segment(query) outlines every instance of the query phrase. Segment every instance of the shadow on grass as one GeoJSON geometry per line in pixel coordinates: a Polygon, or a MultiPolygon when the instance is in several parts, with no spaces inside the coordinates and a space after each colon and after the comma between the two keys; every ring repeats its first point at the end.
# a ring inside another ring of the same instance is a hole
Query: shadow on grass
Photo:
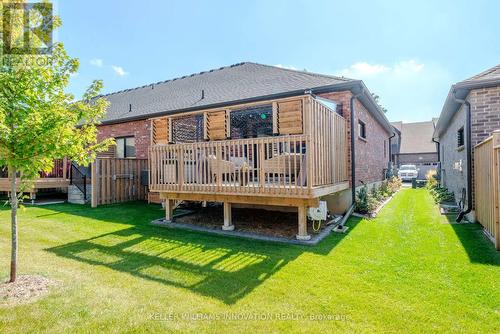
{"type": "MultiPolygon", "coordinates": [[[[135,220],[135,226],[47,249],[56,255],[94,265],[100,265],[145,279],[188,289],[199,294],[216,298],[227,304],[234,304],[282,268],[305,252],[311,252],[327,255],[346,235],[332,234],[315,247],[276,244],[230,237],[217,236],[201,233],[167,229],[149,225],[150,218],[147,212],[141,219],[135,220]]],[[[78,210],[77,215],[88,215],[95,219],[95,210],[78,210]]],[[[348,224],[350,228],[348,234],[359,223],[360,219],[351,219],[348,224]]],[[[112,210],[112,206],[99,208],[103,211],[112,210]]],[[[125,206],[128,213],[130,207],[125,206]]],[[[120,220],[115,216],[114,221],[120,220]]]]}
{"type": "Polygon", "coordinates": [[[482,226],[478,223],[470,224],[466,223],[460,224],[455,223],[456,215],[450,215],[445,216],[447,220],[450,224],[465,250],[471,262],[492,265],[500,266],[500,252],[496,251],[492,242],[484,235],[482,226]]]}
{"type": "Polygon", "coordinates": [[[105,205],[100,206],[96,208],[91,208],[90,204],[85,205],[64,203],[65,204],[53,204],[37,207],[42,211],[35,218],[42,218],[57,219],[57,216],[67,215],[90,219],[98,221],[123,224],[139,225],[148,223],[150,221],[164,216],[165,213],[160,204],[148,204],[143,201],[134,201],[124,203],[105,205]]]}

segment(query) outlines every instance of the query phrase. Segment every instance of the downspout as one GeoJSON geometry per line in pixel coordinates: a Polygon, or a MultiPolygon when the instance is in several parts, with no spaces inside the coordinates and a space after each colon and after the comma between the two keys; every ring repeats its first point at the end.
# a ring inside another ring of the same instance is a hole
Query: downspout
{"type": "Polygon", "coordinates": [[[350,117],[351,147],[351,170],[352,200],[352,205],[355,206],[356,196],[356,177],[355,166],[356,168],[355,159],[355,142],[356,138],[355,133],[355,124],[354,126],[355,118],[355,107],[354,103],[355,99],[363,93],[363,88],[359,93],[352,95],[350,99],[350,117]]]}
{"type": "Polygon", "coordinates": [[[391,135],[388,139],[389,143],[389,158],[391,162],[392,159],[392,152],[391,139],[395,137],[396,135],[397,134],[393,132],[392,137],[391,135]]]}
{"type": "Polygon", "coordinates": [[[438,164],[440,161],[440,142],[436,140],[434,139],[436,138],[432,138],[432,142],[436,143],[437,145],[437,150],[438,160],[438,164]]]}
{"type": "Polygon", "coordinates": [[[466,113],[466,146],[467,168],[467,209],[460,212],[456,219],[456,222],[460,222],[464,216],[472,211],[472,154],[471,125],[471,107],[469,102],[463,99],[459,99],[455,96],[455,90],[453,93],[453,97],[456,102],[463,104],[465,104],[467,108],[466,113]]]}
{"type": "Polygon", "coordinates": [[[432,142],[436,143],[437,145],[437,151],[438,159],[437,159],[439,171],[438,176],[440,181],[439,181],[441,184],[441,175],[442,175],[441,171],[440,148],[440,142],[438,141],[433,137],[432,139],[431,137],[432,142]]]}
{"type": "Polygon", "coordinates": [[[356,180],[355,175],[355,139],[356,141],[355,135],[354,128],[355,130],[354,123],[355,118],[354,115],[355,110],[354,105],[354,100],[364,92],[362,88],[361,91],[356,94],[353,94],[350,99],[350,126],[351,140],[350,144],[351,152],[351,174],[352,194],[351,192],[352,199],[352,203],[347,211],[344,216],[345,218],[341,221],[337,227],[336,227],[338,231],[344,231],[344,225],[348,218],[352,213],[354,211],[356,198],[356,189],[355,184],[356,180]]]}
{"type": "Polygon", "coordinates": [[[392,148],[391,139],[395,137],[397,133],[393,132],[392,137],[391,135],[388,139],[388,143],[389,147],[388,149],[389,157],[389,163],[388,167],[390,167],[391,175],[392,177],[392,172],[393,168],[392,163],[393,163],[392,158],[392,148]]]}

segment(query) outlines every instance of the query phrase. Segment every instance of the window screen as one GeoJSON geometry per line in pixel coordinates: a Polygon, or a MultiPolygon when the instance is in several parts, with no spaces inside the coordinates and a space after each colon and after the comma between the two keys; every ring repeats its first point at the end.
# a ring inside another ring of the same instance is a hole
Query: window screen
{"type": "Polygon", "coordinates": [[[193,115],[195,116],[190,116],[172,119],[172,139],[174,143],[186,143],[203,141],[203,134],[204,130],[203,123],[203,115],[193,115]]]}
{"type": "Polygon", "coordinates": [[[260,137],[271,136],[273,135],[272,113],[272,105],[263,106],[233,111],[230,114],[230,130],[232,139],[236,139],[260,137]]]}
{"type": "Polygon", "coordinates": [[[457,146],[460,147],[464,145],[464,129],[462,126],[457,132],[457,146]]]}

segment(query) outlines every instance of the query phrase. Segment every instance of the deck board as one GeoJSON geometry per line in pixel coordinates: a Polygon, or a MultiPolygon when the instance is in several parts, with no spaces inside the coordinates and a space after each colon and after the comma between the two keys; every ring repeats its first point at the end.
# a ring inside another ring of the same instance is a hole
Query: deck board
{"type": "MultiPolygon", "coordinates": [[[[33,185],[24,191],[31,192],[35,192],[39,189],[60,188],[64,188],[69,186],[69,180],[62,178],[40,178],[35,181],[33,185]]],[[[11,187],[9,178],[0,178],[0,191],[4,191],[9,192],[11,187]]],[[[19,186],[19,178],[17,182],[19,186]]]]}

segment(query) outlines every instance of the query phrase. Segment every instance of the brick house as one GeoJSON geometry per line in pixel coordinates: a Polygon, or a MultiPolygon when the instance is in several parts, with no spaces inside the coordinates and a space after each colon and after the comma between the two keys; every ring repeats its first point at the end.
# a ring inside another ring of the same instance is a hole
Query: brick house
{"type": "Polygon", "coordinates": [[[392,159],[395,166],[398,167],[405,164],[416,165],[419,170],[418,179],[424,179],[428,170],[436,169],[438,164],[437,144],[431,141],[435,127],[435,123],[432,119],[431,121],[405,123],[400,121],[391,123],[396,130],[397,136],[391,141],[392,145],[392,159]]]}
{"type": "Polygon", "coordinates": [[[353,179],[356,186],[382,181],[389,159],[389,139],[394,130],[362,81],[247,62],[105,95],[110,104],[106,115],[99,127],[99,138],[114,137],[118,146],[105,154],[112,157],[150,159],[150,191],[159,192],[166,201],[168,219],[170,202],[175,199],[223,202],[230,213],[230,203],[297,207],[299,214],[299,236],[305,238],[302,216],[308,206],[314,206],[320,198],[327,200],[330,211],[343,213],[351,207],[353,179]],[[351,144],[355,147],[355,167],[353,174],[351,144]],[[221,170],[216,173],[206,172],[214,166],[221,170]],[[181,162],[177,155],[178,150],[185,152],[181,162]],[[242,195],[253,188],[252,196],[242,195]],[[351,142],[351,128],[355,134],[351,142]],[[175,155],[174,162],[168,160],[175,155]]]}
{"type": "Polygon", "coordinates": [[[473,162],[473,155],[474,147],[492,134],[495,130],[500,129],[500,64],[466,80],[457,83],[452,86],[447,97],[433,135],[440,144],[441,178],[441,183],[455,194],[455,200],[466,209],[470,209],[469,219],[474,220],[473,162]],[[470,124],[466,121],[470,111],[470,124]],[[468,150],[468,142],[470,138],[470,146],[468,150]]]}

